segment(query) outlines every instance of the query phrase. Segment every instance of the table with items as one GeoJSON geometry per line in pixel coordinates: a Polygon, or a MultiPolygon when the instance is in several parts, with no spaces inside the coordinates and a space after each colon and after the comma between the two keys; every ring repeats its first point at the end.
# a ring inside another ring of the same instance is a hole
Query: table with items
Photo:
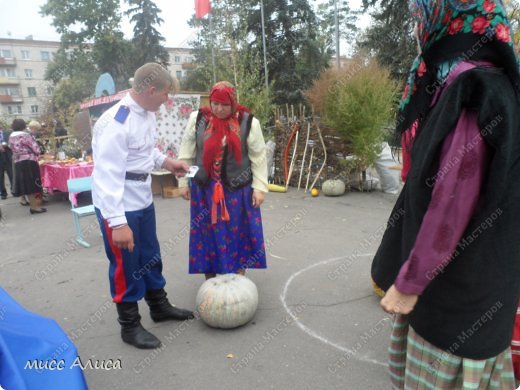
{"type": "MultiPolygon", "coordinates": [[[[57,190],[63,192],[68,192],[67,183],[69,179],[91,176],[94,168],[93,162],[83,161],[64,160],[62,161],[46,161],[40,162],[40,170],[42,185],[46,190],[48,194],[52,194],[57,190]]],[[[70,194],[72,201],[77,204],[75,194],[70,194]]]]}

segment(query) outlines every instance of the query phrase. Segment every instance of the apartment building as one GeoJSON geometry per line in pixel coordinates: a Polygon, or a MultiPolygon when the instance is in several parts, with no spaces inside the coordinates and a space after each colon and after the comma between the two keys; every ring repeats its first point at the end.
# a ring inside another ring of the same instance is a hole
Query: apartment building
{"type": "MultiPolygon", "coordinates": [[[[48,64],[53,58],[59,47],[59,42],[35,40],[29,35],[26,39],[20,39],[0,38],[0,117],[9,123],[15,118],[20,117],[26,119],[39,118],[48,109],[53,93],[52,85],[43,79],[48,64]]],[[[193,54],[191,48],[167,48],[170,56],[170,72],[180,80],[188,76],[189,72],[195,67],[193,54]]]]}
{"type": "Polygon", "coordinates": [[[188,48],[167,48],[169,55],[170,59],[170,63],[169,68],[171,72],[177,79],[181,80],[187,77],[191,71],[195,68],[194,57],[192,49],[188,48]]]}
{"type": "Polygon", "coordinates": [[[17,117],[22,117],[27,119],[38,118],[48,106],[53,94],[52,86],[44,79],[45,71],[48,64],[52,59],[59,46],[59,42],[33,40],[29,35],[25,40],[0,38],[0,116],[8,122],[17,117]]]}

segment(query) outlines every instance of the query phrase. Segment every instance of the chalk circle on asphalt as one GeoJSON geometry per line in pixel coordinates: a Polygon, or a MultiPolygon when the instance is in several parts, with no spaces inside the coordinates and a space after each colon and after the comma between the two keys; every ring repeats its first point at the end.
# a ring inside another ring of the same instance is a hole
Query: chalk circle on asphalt
{"type": "MultiPolygon", "coordinates": [[[[286,301],[287,294],[291,284],[294,280],[304,273],[312,269],[342,260],[346,260],[346,256],[342,256],[318,262],[310,265],[292,274],[287,280],[280,295],[280,299],[284,308],[286,311],[301,330],[311,337],[317,339],[323,343],[339,350],[359,361],[365,362],[381,366],[387,367],[389,364],[363,356],[360,356],[355,350],[345,347],[334,342],[321,335],[304,324],[300,320],[296,315],[289,307],[286,301]]],[[[367,257],[368,256],[373,256],[373,254],[360,254],[359,256],[367,257]]]]}

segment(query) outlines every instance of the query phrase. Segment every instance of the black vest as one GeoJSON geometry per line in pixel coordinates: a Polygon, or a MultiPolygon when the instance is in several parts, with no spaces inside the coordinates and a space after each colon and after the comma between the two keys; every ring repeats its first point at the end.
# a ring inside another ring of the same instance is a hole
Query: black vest
{"type": "Polygon", "coordinates": [[[473,359],[485,359],[498,355],[510,345],[520,290],[520,110],[517,97],[508,77],[499,70],[474,68],[460,75],[447,89],[425,119],[423,127],[413,145],[411,169],[404,187],[392,212],[392,216],[372,264],[372,278],[385,291],[393,284],[401,266],[409,256],[431,198],[433,187],[431,183],[438,170],[439,155],[445,138],[454,128],[463,108],[475,110],[483,137],[490,150],[490,164],[477,207],[448,265],[431,276],[432,280],[419,298],[418,303],[410,315],[410,324],[418,334],[434,345],[455,355],[473,359]]]}
{"type": "MultiPolygon", "coordinates": [[[[228,153],[228,146],[225,147],[222,161],[221,180],[222,184],[227,188],[232,190],[240,188],[247,185],[251,185],[252,179],[251,163],[248,157],[247,138],[249,134],[253,117],[251,113],[243,112],[242,119],[240,125],[240,134],[242,157],[242,162],[238,164],[232,153],[228,153]]],[[[203,160],[203,154],[205,139],[205,132],[207,125],[207,121],[199,110],[196,122],[196,164],[199,168],[195,177],[196,182],[203,187],[208,183],[210,178],[204,167],[203,160]]]]}

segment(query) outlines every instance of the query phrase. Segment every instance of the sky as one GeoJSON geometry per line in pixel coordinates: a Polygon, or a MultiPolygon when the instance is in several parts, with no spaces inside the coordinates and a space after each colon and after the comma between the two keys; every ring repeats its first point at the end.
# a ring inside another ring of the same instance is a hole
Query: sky
{"type": "MultiPolygon", "coordinates": [[[[47,0],[0,0],[0,38],[6,38],[23,39],[31,34],[35,40],[42,40],[59,41],[59,36],[51,25],[52,19],[48,17],[42,17],[39,13],[40,8],[47,0]]],[[[194,0],[154,0],[158,8],[162,10],[160,15],[165,22],[157,28],[166,40],[165,47],[188,47],[187,42],[194,39],[196,30],[190,29],[187,23],[194,13],[194,0]]],[[[133,35],[131,26],[123,15],[122,29],[128,39],[133,35]]],[[[355,0],[351,2],[359,4],[362,0],[355,0]]],[[[124,1],[120,0],[123,8],[124,1]]],[[[311,4],[316,2],[311,0],[311,4]]]]}

